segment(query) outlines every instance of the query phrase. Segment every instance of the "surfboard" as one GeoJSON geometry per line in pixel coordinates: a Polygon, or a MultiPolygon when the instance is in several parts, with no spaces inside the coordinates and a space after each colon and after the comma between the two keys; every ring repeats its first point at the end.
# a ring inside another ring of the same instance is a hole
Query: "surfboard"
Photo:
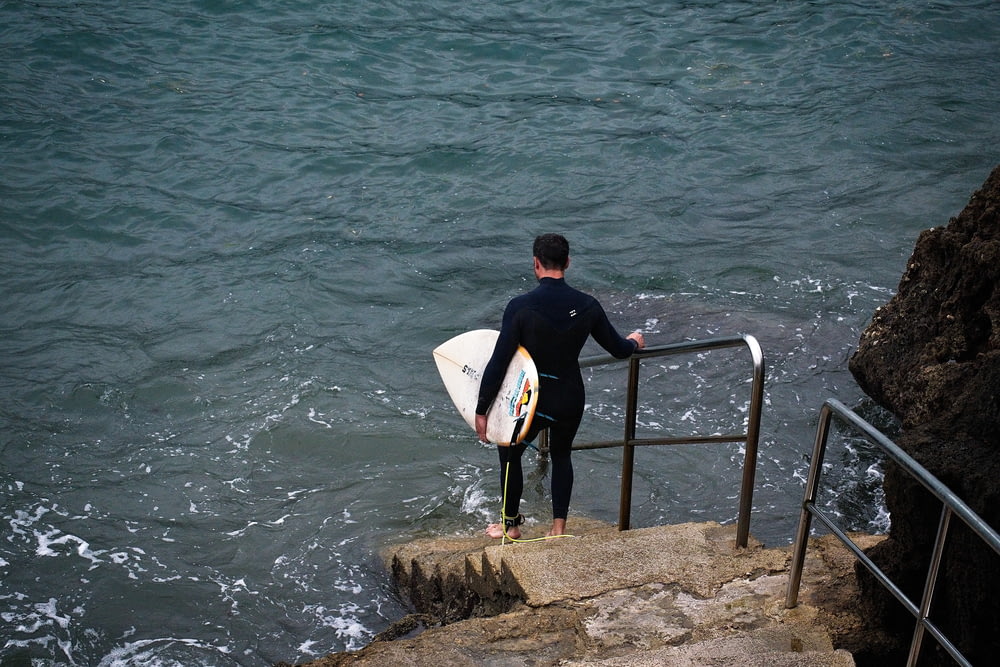
{"type": "MultiPolygon", "coordinates": [[[[443,343],[432,351],[437,367],[451,400],[469,426],[475,429],[475,413],[482,376],[500,334],[497,330],[481,329],[463,333],[443,343]]],[[[505,445],[510,444],[516,423],[523,418],[518,435],[512,440],[515,444],[521,441],[527,433],[533,419],[538,399],[538,374],[534,363],[524,346],[517,350],[509,364],[498,394],[487,414],[487,436],[490,442],[505,445]]]]}

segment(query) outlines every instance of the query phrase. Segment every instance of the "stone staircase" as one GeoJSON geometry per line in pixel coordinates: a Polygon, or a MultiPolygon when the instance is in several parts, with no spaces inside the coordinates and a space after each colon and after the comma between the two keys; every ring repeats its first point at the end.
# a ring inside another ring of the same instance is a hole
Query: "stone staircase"
{"type": "Polygon", "coordinates": [[[767,549],[758,544],[735,550],[735,527],[702,522],[620,532],[604,523],[574,519],[575,537],[504,545],[482,538],[451,537],[417,540],[390,548],[384,555],[401,593],[409,597],[418,613],[403,619],[360,652],[333,654],[309,665],[537,665],[607,666],[624,665],[854,666],[851,653],[833,648],[832,630],[859,622],[851,613],[850,594],[854,584],[850,553],[833,540],[815,541],[807,560],[798,608],[784,609],[790,548],[767,549]],[[824,599],[834,607],[816,606],[817,598],[824,599]]]}

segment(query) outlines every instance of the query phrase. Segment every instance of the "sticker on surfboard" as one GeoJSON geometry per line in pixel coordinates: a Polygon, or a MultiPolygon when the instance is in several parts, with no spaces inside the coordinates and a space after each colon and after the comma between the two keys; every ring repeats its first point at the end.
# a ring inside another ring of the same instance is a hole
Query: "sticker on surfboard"
{"type": "MultiPolygon", "coordinates": [[[[449,395],[462,417],[470,427],[475,428],[475,412],[482,375],[491,356],[499,334],[497,330],[481,329],[461,334],[443,343],[433,350],[435,362],[449,395]]],[[[490,442],[506,445],[510,444],[515,425],[524,418],[514,443],[520,442],[527,433],[533,419],[538,398],[538,374],[533,361],[525,348],[519,347],[509,364],[498,394],[487,414],[487,436],[490,442]]]]}

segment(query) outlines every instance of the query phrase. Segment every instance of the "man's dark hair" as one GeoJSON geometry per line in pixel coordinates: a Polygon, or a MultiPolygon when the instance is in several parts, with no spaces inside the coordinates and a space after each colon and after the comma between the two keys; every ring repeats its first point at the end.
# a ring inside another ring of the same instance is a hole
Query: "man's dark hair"
{"type": "Polygon", "coordinates": [[[545,269],[563,270],[567,268],[569,256],[569,245],[567,239],[558,234],[543,234],[536,237],[533,246],[533,254],[545,269]]]}

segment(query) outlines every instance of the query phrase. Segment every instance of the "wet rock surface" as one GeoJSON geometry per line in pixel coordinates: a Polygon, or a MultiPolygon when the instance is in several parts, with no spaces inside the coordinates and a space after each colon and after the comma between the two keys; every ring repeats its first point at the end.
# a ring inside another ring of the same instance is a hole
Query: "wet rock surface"
{"type": "MultiPolygon", "coordinates": [[[[996,168],[961,213],[944,226],[925,230],[920,236],[894,297],[876,312],[849,364],[851,372],[868,395],[899,418],[902,428],[897,443],[954,492],[996,530],[1000,525],[1000,358],[1000,167],[996,168]]],[[[1000,648],[1000,597],[1000,558],[955,520],[931,616],[974,664],[992,664],[1000,648]]],[[[887,465],[884,487],[892,522],[889,538],[868,555],[913,599],[919,602],[942,506],[922,486],[893,465],[887,465]]],[[[865,572],[861,577],[866,615],[905,641],[888,654],[874,659],[904,660],[914,625],[913,617],[865,572]]],[[[955,664],[929,641],[921,664],[955,664]]]]}

